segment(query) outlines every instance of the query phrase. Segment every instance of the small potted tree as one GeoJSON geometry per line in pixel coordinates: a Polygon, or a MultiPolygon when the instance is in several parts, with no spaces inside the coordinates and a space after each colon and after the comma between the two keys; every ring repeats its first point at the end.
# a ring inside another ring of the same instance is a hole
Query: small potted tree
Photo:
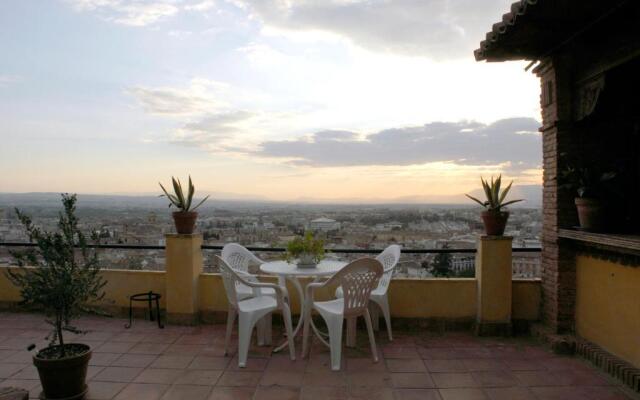
{"type": "Polygon", "coordinates": [[[297,237],[287,243],[287,250],[285,254],[285,259],[288,261],[297,260],[296,264],[300,268],[314,268],[324,257],[324,242],[320,239],[315,239],[312,232],[307,231],[303,237],[297,237]]]}
{"type": "Polygon", "coordinates": [[[598,232],[604,230],[606,224],[604,208],[603,204],[601,200],[606,197],[607,189],[607,184],[617,176],[617,173],[613,171],[603,171],[596,163],[588,166],[569,166],[560,172],[560,187],[574,190],[577,196],[574,201],[577,210],[580,229],[587,231],[598,232]]]}
{"type": "Polygon", "coordinates": [[[501,174],[496,180],[492,176],[490,181],[485,181],[481,176],[481,180],[486,200],[482,201],[468,194],[466,196],[485,208],[481,215],[485,229],[486,235],[499,236],[504,234],[505,229],[509,216],[509,212],[502,209],[507,206],[524,200],[521,199],[506,201],[506,197],[512,185],[513,181],[501,191],[501,174]]]}
{"type": "Polygon", "coordinates": [[[194,231],[196,221],[198,214],[195,210],[205,202],[210,197],[207,196],[199,202],[196,206],[192,207],[192,202],[195,191],[195,188],[189,175],[188,192],[186,196],[185,196],[179,179],[172,177],[172,183],[174,191],[174,194],[170,194],[160,182],[159,184],[164,193],[160,195],[162,197],[166,196],[170,200],[169,207],[175,206],[178,210],[172,213],[176,230],[178,234],[192,234],[194,231]]]}
{"type": "Polygon", "coordinates": [[[57,232],[46,232],[35,226],[27,215],[16,209],[17,215],[35,246],[23,252],[11,252],[20,267],[17,271],[7,270],[7,276],[12,283],[20,288],[23,304],[44,311],[47,317],[46,322],[52,326],[52,332],[48,335],[49,346],[38,351],[32,359],[37,368],[45,399],[81,399],[88,390],[85,381],[88,363],[91,356],[91,350],[88,345],[77,343],[66,343],[64,332],[83,333],[71,324],[72,319],[85,309],[88,303],[99,300],[104,296],[103,288],[106,283],[99,274],[100,270],[96,249],[88,249],[86,236],[78,229],[78,221],[75,215],[76,195],[62,194],[63,212],[60,213],[57,232]]]}

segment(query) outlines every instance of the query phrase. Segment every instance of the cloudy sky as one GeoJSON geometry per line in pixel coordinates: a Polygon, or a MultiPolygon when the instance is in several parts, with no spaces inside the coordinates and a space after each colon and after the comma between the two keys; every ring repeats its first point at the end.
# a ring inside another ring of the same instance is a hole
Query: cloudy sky
{"type": "Polygon", "coordinates": [[[524,71],[525,63],[476,63],[472,53],[489,28],[509,8],[509,0],[5,0],[0,18],[0,168],[0,192],[156,193],[158,181],[191,174],[198,188],[221,198],[257,198],[277,200],[374,201],[414,198],[451,201],[451,197],[476,188],[479,176],[503,173],[523,185],[541,182],[538,89],[536,77],[524,71]]]}

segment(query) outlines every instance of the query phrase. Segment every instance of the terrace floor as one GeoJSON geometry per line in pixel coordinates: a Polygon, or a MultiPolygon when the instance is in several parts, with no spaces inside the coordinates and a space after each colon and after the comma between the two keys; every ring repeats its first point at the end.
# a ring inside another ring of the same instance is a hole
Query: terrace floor
{"type": "MultiPolygon", "coordinates": [[[[92,345],[93,351],[88,377],[91,399],[217,399],[279,399],[396,399],[460,400],[490,399],[494,400],[555,399],[562,400],[581,399],[608,400],[637,398],[618,383],[577,358],[556,356],[526,338],[507,339],[479,338],[463,333],[448,333],[444,336],[428,333],[398,331],[394,341],[390,344],[382,332],[377,336],[381,361],[375,365],[369,356],[368,345],[365,332],[358,330],[358,348],[345,350],[343,357],[344,369],[339,372],[330,372],[328,350],[315,340],[309,360],[290,361],[285,354],[271,355],[271,347],[253,347],[247,369],[239,370],[235,357],[223,357],[224,325],[209,325],[193,327],[168,326],[161,331],[152,321],[135,320],[132,329],[124,329],[125,320],[96,317],[82,318],[77,325],[92,331],[76,340],[92,345]]],[[[42,346],[49,329],[38,314],[0,313],[0,386],[13,386],[27,388],[34,399],[40,394],[38,377],[25,346],[35,342],[42,346]]]]}

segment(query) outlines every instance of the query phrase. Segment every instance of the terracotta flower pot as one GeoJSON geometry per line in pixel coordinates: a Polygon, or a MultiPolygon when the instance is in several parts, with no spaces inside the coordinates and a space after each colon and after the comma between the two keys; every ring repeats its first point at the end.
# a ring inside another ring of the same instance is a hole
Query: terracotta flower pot
{"type": "Polygon", "coordinates": [[[44,398],[51,400],[60,399],[83,399],[88,389],[85,382],[88,365],[92,353],[89,346],[82,344],[65,344],[65,349],[70,349],[75,348],[73,355],[60,359],[51,359],[43,356],[44,352],[54,350],[60,346],[54,346],[46,348],[37,353],[33,358],[33,362],[37,369],[42,387],[44,398]]]}
{"type": "Polygon", "coordinates": [[[172,213],[177,233],[180,234],[191,234],[194,232],[196,220],[199,213],[191,211],[190,212],[178,211],[172,213]]]}
{"type": "Polygon", "coordinates": [[[580,227],[585,230],[588,231],[598,232],[603,230],[605,224],[604,215],[600,201],[592,198],[575,198],[575,202],[577,209],[580,227]]]}
{"type": "Polygon", "coordinates": [[[507,221],[509,217],[509,212],[503,211],[499,212],[491,211],[483,211],[481,214],[482,219],[484,224],[486,235],[493,236],[500,236],[504,234],[505,229],[507,221]]]}

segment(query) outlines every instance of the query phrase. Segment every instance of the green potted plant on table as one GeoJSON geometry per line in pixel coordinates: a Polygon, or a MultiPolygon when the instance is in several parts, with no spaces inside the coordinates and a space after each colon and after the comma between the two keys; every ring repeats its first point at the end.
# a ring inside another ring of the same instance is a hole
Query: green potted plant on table
{"type": "Polygon", "coordinates": [[[78,220],[75,215],[76,195],[62,194],[62,201],[64,210],[60,213],[57,232],[46,232],[35,226],[27,215],[16,209],[17,215],[35,246],[23,252],[11,252],[18,264],[19,269],[15,271],[8,269],[7,274],[8,279],[21,290],[22,304],[43,310],[48,318],[46,322],[52,325],[52,332],[48,335],[49,346],[38,351],[32,359],[38,371],[45,399],[82,399],[87,390],[85,381],[88,363],[91,356],[91,348],[85,344],[65,342],[64,332],[83,333],[79,329],[71,325],[71,320],[84,310],[89,311],[87,304],[92,301],[101,300],[104,296],[103,288],[106,283],[99,274],[97,251],[88,249],[86,236],[78,229],[78,220]]]}
{"type": "Polygon", "coordinates": [[[207,196],[201,200],[198,204],[192,207],[192,202],[195,191],[195,188],[189,175],[188,192],[185,197],[180,180],[172,177],[172,183],[174,191],[174,194],[170,194],[160,182],[159,184],[164,193],[159,196],[161,197],[166,196],[170,202],[169,207],[175,206],[178,210],[172,213],[176,230],[178,234],[192,234],[194,231],[196,221],[198,214],[195,210],[205,202],[210,197],[207,196]]]}
{"type": "Polygon", "coordinates": [[[315,239],[312,232],[309,231],[305,233],[304,237],[297,237],[287,243],[287,250],[285,254],[285,260],[290,261],[297,259],[297,266],[301,268],[314,268],[324,257],[324,242],[320,239],[315,239]]]}
{"type": "Polygon", "coordinates": [[[596,163],[588,166],[569,166],[560,172],[560,187],[574,190],[577,195],[574,200],[577,210],[580,228],[586,231],[598,232],[604,230],[606,223],[604,209],[601,199],[605,197],[607,192],[607,184],[617,177],[617,173],[613,171],[603,171],[596,163]]]}
{"type": "Polygon", "coordinates": [[[502,209],[507,206],[524,200],[521,199],[506,201],[506,197],[511,187],[513,182],[510,182],[508,186],[501,190],[501,174],[496,180],[492,176],[490,181],[485,181],[481,176],[481,180],[486,200],[482,201],[475,197],[466,194],[467,197],[479,204],[485,208],[481,215],[485,229],[486,235],[499,236],[504,234],[505,229],[509,216],[509,212],[502,209]]]}

